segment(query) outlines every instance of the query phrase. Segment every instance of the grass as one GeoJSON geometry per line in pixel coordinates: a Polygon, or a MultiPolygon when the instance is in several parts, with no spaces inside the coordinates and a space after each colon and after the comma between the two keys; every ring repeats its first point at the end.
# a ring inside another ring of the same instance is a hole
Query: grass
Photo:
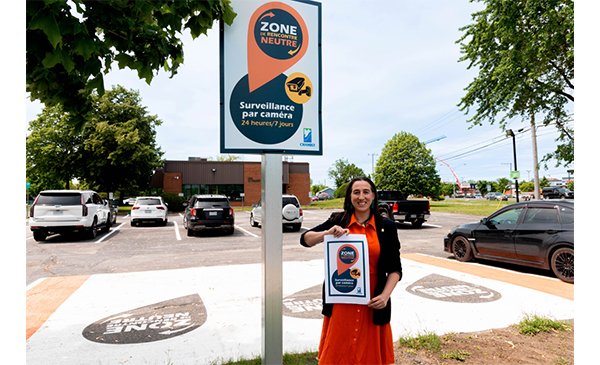
{"type": "Polygon", "coordinates": [[[514,326],[519,328],[521,334],[529,335],[533,336],[541,332],[560,331],[571,330],[571,326],[566,322],[562,321],[558,321],[546,318],[535,315],[526,315],[524,319],[520,323],[514,326]]]}
{"type": "MultiPolygon", "coordinates": [[[[430,201],[430,209],[432,213],[439,212],[455,213],[482,216],[488,216],[500,208],[508,205],[514,203],[514,201],[504,201],[500,202],[496,201],[478,200],[452,199],[442,201],[430,201]]],[[[304,209],[342,209],[343,205],[343,198],[313,202],[309,205],[301,207],[304,209]]]]}
{"type": "MultiPolygon", "coordinates": [[[[282,364],[285,365],[317,365],[318,363],[317,356],[319,352],[313,351],[315,352],[293,353],[288,353],[283,355],[282,364]]],[[[262,365],[262,360],[260,356],[255,358],[249,359],[242,359],[237,361],[229,360],[224,360],[220,362],[211,362],[211,365],[262,365]]]]}

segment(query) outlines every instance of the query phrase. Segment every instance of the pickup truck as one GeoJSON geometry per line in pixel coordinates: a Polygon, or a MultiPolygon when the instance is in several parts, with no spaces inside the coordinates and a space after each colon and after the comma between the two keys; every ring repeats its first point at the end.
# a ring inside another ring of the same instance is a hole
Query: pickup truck
{"type": "Polygon", "coordinates": [[[429,201],[423,200],[407,200],[404,194],[400,191],[384,190],[382,191],[378,191],[379,207],[379,211],[384,218],[388,218],[400,222],[410,222],[414,228],[420,228],[425,221],[430,217],[430,205],[429,201]]]}

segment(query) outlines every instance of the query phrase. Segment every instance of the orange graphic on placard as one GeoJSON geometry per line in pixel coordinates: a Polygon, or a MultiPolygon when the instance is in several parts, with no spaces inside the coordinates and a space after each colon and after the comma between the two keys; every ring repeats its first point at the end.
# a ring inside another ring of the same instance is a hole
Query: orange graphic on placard
{"type": "Polygon", "coordinates": [[[279,2],[270,2],[259,7],[253,14],[250,20],[248,28],[248,43],[247,47],[249,91],[252,92],[273,79],[287,70],[300,60],[307,51],[309,39],[308,30],[306,25],[303,19],[297,11],[289,5],[279,2]],[[290,14],[296,21],[300,27],[302,34],[302,39],[301,44],[294,43],[294,39],[288,39],[281,37],[272,39],[274,44],[293,48],[288,51],[290,58],[284,59],[277,59],[268,55],[261,49],[257,43],[254,30],[257,23],[264,19],[272,19],[276,15],[268,10],[279,9],[290,14]]]}

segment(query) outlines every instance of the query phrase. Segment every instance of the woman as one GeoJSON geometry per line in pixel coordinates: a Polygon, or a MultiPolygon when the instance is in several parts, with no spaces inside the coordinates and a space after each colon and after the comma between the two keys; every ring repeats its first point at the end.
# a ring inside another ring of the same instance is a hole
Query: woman
{"type": "Polygon", "coordinates": [[[390,323],[391,311],[390,295],[402,276],[402,270],[400,260],[400,244],[395,223],[388,219],[383,219],[378,212],[377,191],[372,181],[364,176],[351,180],[346,190],[343,212],[332,214],[327,221],[303,234],[300,241],[303,246],[311,247],[323,241],[325,235],[332,235],[337,238],[345,234],[366,234],[369,250],[369,255],[371,299],[366,306],[355,304],[331,304],[323,303],[324,320],[319,348],[319,364],[394,364],[393,340],[390,323]]]}

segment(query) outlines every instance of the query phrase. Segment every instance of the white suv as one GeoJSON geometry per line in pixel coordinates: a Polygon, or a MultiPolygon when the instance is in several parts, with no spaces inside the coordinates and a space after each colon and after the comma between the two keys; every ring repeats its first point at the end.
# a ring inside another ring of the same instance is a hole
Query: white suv
{"type": "MultiPolygon", "coordinates": [[[[303,212],[299,202],[296,196],[287,194],[282,195],[282,223],[284,227],[289,226],[295,231],[299,231],[302,225],[303,219],[303,212]]],[[[262,211],[262,198],[258,204],[253,206],[250,217],[250,224],[255,227],[261,225],[262,211]]]]}
{"type": "Polygon", "coordinates": [[[88,190],[49,190],[40,192],[30,209],[30,228],[33,232],[35,241],[44,241],[48,235],[59,233],[67,233],[81,231],[86,232],[89,238],[95,238],[99,228],[109,231],[111,225],[110,208],[95,191],[88,190]]]}
{"type": "Polygon", "coordinates": [[[159,224],[166,226],[168,219],[168,209],[162,198],[158,196],[150,196],[148,197],[137,197],[131,211],[131,226],[139,225],[141,223],[147,222],[159,224]]]}

